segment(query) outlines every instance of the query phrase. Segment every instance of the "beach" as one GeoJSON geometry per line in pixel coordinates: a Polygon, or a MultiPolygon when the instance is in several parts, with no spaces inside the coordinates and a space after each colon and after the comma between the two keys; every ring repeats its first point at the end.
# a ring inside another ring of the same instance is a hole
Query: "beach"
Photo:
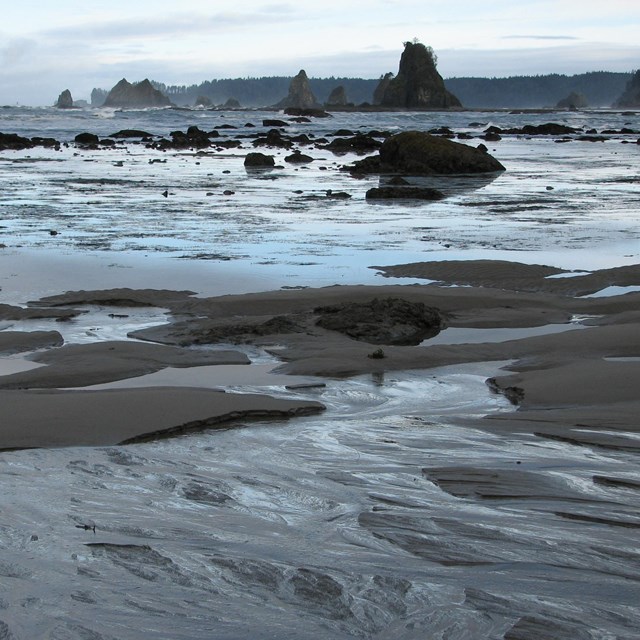
{"type": "MultiPolygon", "coordinates": [[[[16,636],[128,638],[287,637],[332,638],[372,637],[549,638],[633,637],[638,624],[638,423],[640,376],[640,265],[632,163],[638,148],[614,136],[603,151],[592,143],[507,139],[491,150],[508,166],[504,177],[468,186],[452,183],[444,201],[426,204],[366,204],[363,192],[379,179],[349,177],[322,148],[310,169],[285,167],[257,177],[241,168],[244,151],[165,155],[130,144],[115,150],[61,150],[59,163],[45,150],[34,159],[4,153],[0,171],[7,191],[0,263],[0,396],[3,408],[0,457],[5,485],[0,573],[7,579],[1,622],[16,636]],[[174,175],[165,198],[165,165],[148,161],[165,158],[174,175]],[[327,192],[349,191],[350,201],[327,197],[327,192]],[[10,180],[18,156],[23,178],[10,180]]],[[[135,115],[149,129],[151,115],[135,115]]]]}

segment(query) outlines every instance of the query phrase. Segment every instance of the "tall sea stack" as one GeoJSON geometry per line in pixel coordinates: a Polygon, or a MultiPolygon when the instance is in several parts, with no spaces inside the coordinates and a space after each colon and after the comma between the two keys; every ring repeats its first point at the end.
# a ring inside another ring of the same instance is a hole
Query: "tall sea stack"
{"type": "Polygon", "coordinates": [[[59,96],[54,106],[61,109],[68,109],[73,108],[73,100],[72,95],[69,89],[65,89],[59,96]]]}
{"type": "Polygon", "coordinates": [[[615,103],[613,106],[617,108],[640,108],[640,70],[637,70],[627,84],[625,90],[615,103]]]}
{"type": "Polygon", "coordinates": [[[416,42],[406,42],[401,58],[398,73],[395,78],[390,79],[381,103],[384,107],[407,108],[445,109],[462,106],[458,98],[446,90],[443,80],[436,68],[436,57],[431,48],[416,42]]]}
{"type": "Polygon", "coordinates": [[[299,72],[291,81],[288,95],[275,106],[278,108],[287,108],[291,107],[304,109],[315,108],[320,106],[311,90],[308,78],[304,70],[300,70],[299,72]]]}

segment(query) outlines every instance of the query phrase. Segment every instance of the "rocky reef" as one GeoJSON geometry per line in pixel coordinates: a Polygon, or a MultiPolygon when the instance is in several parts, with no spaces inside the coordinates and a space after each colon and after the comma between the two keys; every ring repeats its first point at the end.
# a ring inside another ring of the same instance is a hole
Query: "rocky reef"
{"type": "Polygon", "coordinates": [[[624,92],[618,99],[613,106],[617,108],[640,108],[640,70],[637,70],[627,84],[624,92]]]}
{"type": "Polygon", "coordinates": [[[432,49],[418,42],[406,42],[404,50],[401,57],[398,74],[389,80],[382,98],[381,105],[385,107],[398,108],[409,108],[444,109],[462,106],[458,98],[448,91],[445,87],[443,79],[436,69],[436,57],[432,49]]]}
{"type": "Polygon", "coordinates": [[[61,92],[54,106],[61,109],[66,109],[73,108],[74,105],[72,95],[69,89],[65,89],[65,90],[61,92]]]}
{"type": "Polygon", "coordinates": [[[316,108],[320,106],[310,87],[309,80],[304,70],[300,70],[298,74],[291,80],[288,95],[275,106],[278,108],[302,108],[300,109],[316,108]]]}
{"type": "Polygon", "coordinates": [[[133,108],[163,107],[172,105],[170,99],[153,87],[148,79],[132,84],[123,78],[111,89],[104,102],[103,106],[108,107],[133,108]]]}

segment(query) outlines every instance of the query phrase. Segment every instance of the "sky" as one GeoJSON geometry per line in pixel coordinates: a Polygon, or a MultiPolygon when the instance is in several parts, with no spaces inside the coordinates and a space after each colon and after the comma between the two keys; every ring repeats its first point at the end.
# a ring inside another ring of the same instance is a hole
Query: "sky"
{"type": "Polygon", "coordinates": [[[436,50],[439,72],[444,78],[464,76],[497,77],[554,73],[572,74],[595,70],[630,72],[640,67],[640,0],[348,0],[301,1],[229,0],[15,0],[3,2],[0,26],[0,104],[52,105],[62,90],[70,89],[74,99],[88,99],[93,87],[109,89],[125,76],[131,82],[149,78],[167,84],[196,84],[209,79],[281,75],[292,76],[303,68],[310,77],[353,77],[376,78],[390,71],[396,73],[404,42],[416,39],[436,50]]]}

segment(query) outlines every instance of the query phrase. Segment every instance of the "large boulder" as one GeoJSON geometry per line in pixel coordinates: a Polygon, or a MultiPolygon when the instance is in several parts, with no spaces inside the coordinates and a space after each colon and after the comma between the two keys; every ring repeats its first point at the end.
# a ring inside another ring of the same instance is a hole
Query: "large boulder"
{"type": "Polygon", "coordinates": [[[381,102],[382,106],[400,108],[415,108],[444,109],[462,106],[458,98],[446,90],[443,80],[436,68],[436,57],[432,49],[416,42],[405,42],[405,48],[400,59],[399,71],[395,78],[390,79],[381,102]]]}
{"type": "Polygon", "coordinates": [[[342,333],[356,340],[374,344],[397,345],[417,345],[424,340],[437,334],[443,325],[443,319],[438,309],[431,307],[419,302],[413,302],[398,298],[389,298],[381,299],[375,298],[369,302],[361,303],[352,302],[317,308],[313,310],[319,317],[315,323],[320,327],[342,333]]]}
{"type": "Polygon", "coordinates": [[[379,173],[417,175],[441,175],[486,173],[504,171],[505,167],[485,150],[419,131],[406,131],[387,138],[383,143],[377,157],[369,157],[353,164],[352,171],[358,173],[379,173]]]}
{"type": "Polygon", "coordinates": [[[61,109],[68,109],[73,108],[73,100],[72,95],[69,89],[65,89],[67,90],[62,91],[57,100],[54,106],[61,109]]]}
{"type": "Polygon", "coordinates": [[[291,80],[288,95],[275,106],[278,108],[285,108],[290,107],[306,109],[307,108],[317,108],[319,105],[310,87],[309,80],[304,70],[300,70],[298,74],[291,80]]]}
{"type": "Polygon", "coordinates": [[[613,106],[617,108],[640,108],[640,70],[637,70],[627,84],[625,90],[615,103],[613,106]]]}
{"type": "Polygon", "coordinates": [[[153,87],[148,79],[132,84],[123,78],[111,89],[102,106],[108,107],[135,108],[164,107],[172,105],[169,98],[153,87]]]}

